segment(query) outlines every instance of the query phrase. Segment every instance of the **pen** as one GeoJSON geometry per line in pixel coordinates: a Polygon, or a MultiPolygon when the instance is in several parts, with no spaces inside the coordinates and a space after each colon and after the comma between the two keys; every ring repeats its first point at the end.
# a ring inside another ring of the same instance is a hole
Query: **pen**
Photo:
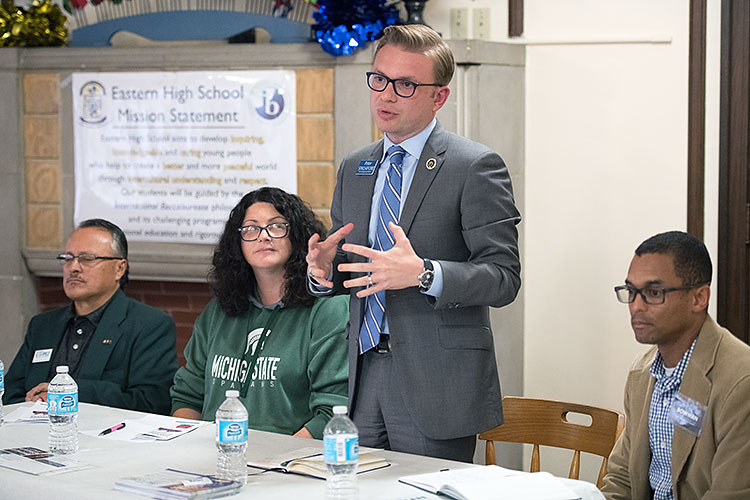
{"type": "Polygon", "coordinates": [[[119,430],[125,427],[126,425],[124,422],[104,430],[97,435],[99,436],[103,436],[111,433],[112,432],[119,430]]]}

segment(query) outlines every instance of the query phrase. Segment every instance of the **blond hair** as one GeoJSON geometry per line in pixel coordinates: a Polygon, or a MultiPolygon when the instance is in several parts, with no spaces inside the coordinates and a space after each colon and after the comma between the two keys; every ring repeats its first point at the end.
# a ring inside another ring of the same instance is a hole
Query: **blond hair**
{"type": "Polygon", "coordinates": [[[374,58],[385,45],[393,45],[405,51],[415,53],[422,53],[432,60],[435,83],[441,85],[448,85],[452,78],[455,67],[455,61],[452,51],[438,33],[426,25],[416,24],[409,25],[392,25],[385,28],[382,36],[378,41],[374,58]]]}

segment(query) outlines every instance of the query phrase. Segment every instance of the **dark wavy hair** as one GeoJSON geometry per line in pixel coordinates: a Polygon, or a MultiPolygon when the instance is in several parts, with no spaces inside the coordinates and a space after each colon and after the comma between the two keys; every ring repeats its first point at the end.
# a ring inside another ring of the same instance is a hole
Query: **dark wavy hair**
{"type": "Polygon", "coordinates": [[[292,253],[285,265],[285,286],[282,300],[286,308],[294,307],[311,306],[316,299],[307,292],[307,269],[306,256],[308,239],[315,233],[325,237],[325,228],[307,204],[297,196],[274,187],[263,187],[246,194],[231,211],[223,232],[213,256],[209,279],[221,308],[228,316],[238,316],[247,311],[250,305],[249,296],[255,291],[256,281],[252,268],[245,259],[241,246],[241,239],[238,230],[241,226],[248,208],[255,203],[264,202],[272,204],[290,225],[288,237],[291,242],[292,253]]]}
{"type": "Polygon", "coordinates": [[[128,282],[129,276],[128,247],[127,239],[123,231],[115,224],[106,220],[97,218],[85,220],[78,224],[77,229],[92,228],[97,228],[109,232],[113,243],[113,249],[115,253],[120,255],[114,255],[126,259],[126,268],[124,273],[119,282],[120,289],[124,290],[128,282]]]}

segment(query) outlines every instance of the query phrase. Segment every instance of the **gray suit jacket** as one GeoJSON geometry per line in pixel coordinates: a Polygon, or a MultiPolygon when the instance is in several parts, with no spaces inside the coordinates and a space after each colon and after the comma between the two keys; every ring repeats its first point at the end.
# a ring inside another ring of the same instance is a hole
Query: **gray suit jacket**
{"type": "MultiPolygon", "coordinates": [[[[500,307],[513,302],[520,287],[520,268],[516,228],[520,215],[514,204],[511,181],[503,159],[486,147],[446,131],[438,123],[426,143],[403,206],[400,223],[418,256],[439,261],[444,272],[444,287],[439,301],[420,293],[417,287],[386,291],[386,311],[391,335],[392,353],[397,379],[411,417],[426,436],[436,439],[448,439],[472,435],[502,423],[501,397],[488,306],[500,307]]],[[[383,140],[347,156],[340,166],[331,209],[333,232],[350,221],[355,227],[345,242],[368,246],[368,229],[371,203],[376,175],[355,175],[361,160],[380,160],[383,153],[383,140]]],[[[365,302],[357,298],[353,289],[350,301],[350,320],[347,331],[349,342],[349,400],[354,405],[358,376],[358,338],[365,302]]],[[[352,275],[335,271],[337,263],[364,260],[360,257],[339,252],[334,263],[334,280],[336,293],[350,293],[341,284],[352,275]]]]}

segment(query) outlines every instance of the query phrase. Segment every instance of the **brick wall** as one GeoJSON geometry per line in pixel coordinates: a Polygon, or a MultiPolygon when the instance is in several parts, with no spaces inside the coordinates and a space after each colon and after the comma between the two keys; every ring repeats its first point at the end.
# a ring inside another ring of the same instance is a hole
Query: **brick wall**
{"type": "MultiPolygon", "coordinates": [[[[126,290],[128,296],[147,304],[158,308],[169,314],[175,322],[177,330],[177,352],[181,367],[185,363],[183,350],[192,333],[194,321],[213,295],[208,283],[194,283],[151,281],[129,281],[126,290]]],[[[37,277],[36,282],[40,312],[64,305],[70,302],[64,294],[60,278],[37,277]]]]}

